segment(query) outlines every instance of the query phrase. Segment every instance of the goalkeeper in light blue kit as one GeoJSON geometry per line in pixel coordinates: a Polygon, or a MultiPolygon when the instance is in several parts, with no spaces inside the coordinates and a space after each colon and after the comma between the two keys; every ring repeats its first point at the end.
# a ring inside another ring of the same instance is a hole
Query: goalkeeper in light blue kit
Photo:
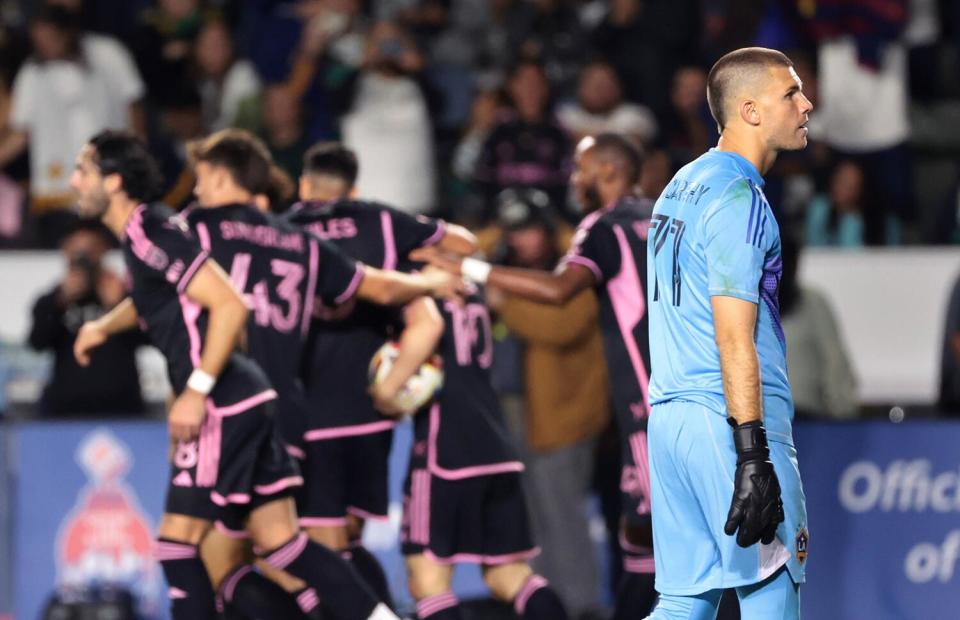
{"type": "Polygon", "coordinates": [[[763,192],[763,174],[771,168],[779,151],[805,148],[808,115],[812,108],[789,59],[779,51],[747,47],[722,56],[709,73],[707,97],[721,134],[718,145],[679,171],[656,202],[648,242],[648,296],[652,377],[650,387],[649,453],[658,603],[651,620],[714,619],[723,589],[736,587],[744,620],[799,618],[799,584],[803,582],[808,539],[805,504],[792,435],[793,405],[786,372],[785,345],[777,298],[782,266],[778,225],[763,192]]]}

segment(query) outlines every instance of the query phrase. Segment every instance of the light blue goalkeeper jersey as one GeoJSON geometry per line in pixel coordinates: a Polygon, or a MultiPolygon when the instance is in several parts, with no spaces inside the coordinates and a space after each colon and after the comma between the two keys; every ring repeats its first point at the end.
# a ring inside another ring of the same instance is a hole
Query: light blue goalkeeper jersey
{"type": "Polygon", "coordinates": [[[650,401],[652,405],[677,400],[695,401],[723,416],[727,415],[711,305],[711,296],[731,296],[759,304],[755,338],[761,374],[765,423],[772,440],[789,441],[793,408],[786,370],[786,350],[778,303],[778,289],[782,271],[781,246],[778,225],[762,190],[763,180],[756,168],[746,159],[734,153],[712,149],[681,169],[656,201],[648,241],[647,282],[651,359],[650,401]]]}

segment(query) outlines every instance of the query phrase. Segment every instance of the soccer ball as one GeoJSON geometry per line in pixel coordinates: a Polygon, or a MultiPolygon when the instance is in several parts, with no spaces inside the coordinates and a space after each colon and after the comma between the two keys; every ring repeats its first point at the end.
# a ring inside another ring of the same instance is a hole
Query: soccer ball
{"type": "MultiPolygon", "coordinates": [[[[411,376],[399,391],[393,401],[394,405],[406,414],[412,414],[429,402],[442,386],[444,377],[441,357],[435,354],[420,366],[419,370],[411,376]]],[[[399,354],[399,347],[396,342],[388,341],[377,350],[370,362],[368,376],[370,384],[374,385],[384,380],[388,374],[399,354]]]]}

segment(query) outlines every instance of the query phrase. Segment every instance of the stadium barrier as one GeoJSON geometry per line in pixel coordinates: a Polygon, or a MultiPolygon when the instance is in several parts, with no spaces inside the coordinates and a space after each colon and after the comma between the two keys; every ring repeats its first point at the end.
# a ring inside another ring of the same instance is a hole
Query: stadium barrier
{"type": "MultiPolygon", "coordinates": [[[[931,421],[896,424],[885,422],[797,424],[796,438],[807,495],[810,525],[808,583],[803,590],[804,617],[835,620],[948,619],[960,606],[960,475],[960,421],[931,421]]],[[[3,524],[3,506],[10,506],[14,519],[11,540],[0,541],[0,548],[13,546],[13,553],[0,555],[0,571],[13,578],[14,618],[35,620],[56,583],[65,586],[112,582],[125,583],[138,597],[143,618],[165,618],[162,576],[150,556],[152,536],[160,514],[167,466],[165,461],[166,429],[162,422],[131,422],[111,423],[63,422],[8,425],[6,433],[10,471],[15,477],[9,498],[0,484],[0,528],[3,524]]],[[[365,542],[383,562],[399,605],[409,607],[402,559],[397,548],[402,484],[411,438],[409,425],[399,426],[391,459],[391,522],[371,524],[365,542]]],[[[454,590],[464,599],[487,596],[478,569],[459,569],[454,590]]]]}

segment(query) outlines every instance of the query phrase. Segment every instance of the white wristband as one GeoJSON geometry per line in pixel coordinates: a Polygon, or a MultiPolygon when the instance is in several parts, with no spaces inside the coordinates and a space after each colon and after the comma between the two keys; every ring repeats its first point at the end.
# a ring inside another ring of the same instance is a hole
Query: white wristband
{"type": "Polygon", "coordinates": [[[198,368],[193,371],[187,381],[187,387],[205,396],[211,392],[216,382],[215,378],[209,374],[198,368]]]}
{"type": "Polygon", "coordinates": [[[461,273],[467,279],[477,284],[485,284],[489,276],[492,266],[488,263],[484,261],[468,257],[463,259],[461,265],[461,273]]]}

